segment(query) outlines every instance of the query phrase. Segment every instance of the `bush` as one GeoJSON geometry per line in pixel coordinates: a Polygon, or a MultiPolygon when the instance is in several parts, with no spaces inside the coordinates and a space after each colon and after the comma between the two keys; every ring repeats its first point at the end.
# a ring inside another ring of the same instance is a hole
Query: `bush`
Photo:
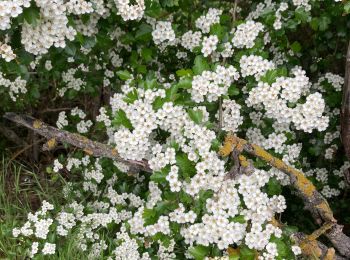
{"type": "Polygon", "coordinates": [[[343,153],[340,140],[340,113],[345,55],[349,38],[350,24],[347,14],[350,10],[350,1],[279,1],[117,0],[66,1],[23,0],[0,2],[1,56],[0,93],[2,100],[2,112],[31,112],[56,128],[49,127],[43,122],[25,116],[6,113],[5,117],[28,127],[49,139],[45,146],[57,158],[45,169],[53,182],[61,177],[67,182],[62,191],[65,202],[58,206],[44,200],[38,212],[28,214],[28,220],[12,231],[24,256],[39,259],[47,257],[60,258],[67,256],[62,250],[69,242],[69,248],[91,259],[292,259],[300,255],[319,258],[335,254],[350,258],[348,239],[342,232],[347,251],[330,239],[334,244],[315,242],[320,234],[331,236],[330,230],[338,227],[325,198],[332,198],[331,205],[337,217],[346,222],[350,219],[341,210],[349,206],[343,191],[350,185],[343,175],[350,165],[343,153]],[[302,207],[294,195],[299,195],[313,215],[301,215],[302,207]],[[64,143],[64,149],[55,149],[57,143],[64,143]],[[317,229],[320,224],[320,229],[312,236],[306,236],[317,229]],[[284,187],[291,186],[292,192],[284,187]]]}

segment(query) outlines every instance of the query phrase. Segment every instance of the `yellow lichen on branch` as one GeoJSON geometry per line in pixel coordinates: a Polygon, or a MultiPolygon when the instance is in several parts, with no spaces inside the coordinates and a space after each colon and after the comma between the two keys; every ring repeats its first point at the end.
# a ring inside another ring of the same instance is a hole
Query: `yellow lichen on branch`
{"type": "Polygon", "coordinates": [[[38,129],[42,127],[42,122],[39,120],[35,120],[33,123],[33,127],[36,129],[38,129]]]}
{"type": "Polygon", "coordinates": [[[334,260],[335,258],[335,249],[333,248],[329,248],[327,251],[326,256],[325,254],[324,260],[334,260]]]}
{"type": "Polygon", "coordinates": [[[318,259],[322,254],[322,251],[318,244],[317,239],[323,234],[329,230],[333,227],[334,223],[330,222],[323,224],[319,229],[316,230],[311,234],[307,236],[304,240],[299,243],[299,245],[304,255],[310,256],[311,257],[315,257],[315,255],[318,259]]]}
{"type": "Polygon", "coordinates": [[[324,221],[329,222],[335,222],[332,211],[329,206],[326,200],[317,192],[316,188],[310,180],[300,171],[288,165],[280,159],[275,157],[269,153],[259,146],[254,144],[250,144],[245,140],[232,135],[233,134],[228,134],[222,147],[219,152],[222,156],[226,156],[234,149],[238,149],[243,150],[259,158],[274,167],[285,173],[290,177],[292,185],[297,189],[305,200],[313,204],[313,205],[318,212],[320,212],[323,217],[324,221]],[[315,194],[320,198],[315,201],[315,194]]]}
{"type": "Polygon", "coordinates": [[[225,157],[229,155],[232,151],[234,149],[238,150],[239,152],[243,151],[244,147],[244,145],[248,142],[243,139],[238,138],[231,134],[228,134],[225,139],[224,142],[223,146],[220,148],[219,153],[221,156],[225,157]]]}

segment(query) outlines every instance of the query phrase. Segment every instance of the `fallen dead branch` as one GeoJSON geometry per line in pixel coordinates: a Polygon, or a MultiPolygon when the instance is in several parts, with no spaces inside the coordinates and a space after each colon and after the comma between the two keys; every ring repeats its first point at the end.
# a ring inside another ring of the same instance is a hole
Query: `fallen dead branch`
{"type": "Polygon", "coordinates": [[[58,129],[54,127],[50,126],[43,122],[30,116],[26,115],[19,115],[14,113],[8,112],[10,113],[5,113],[4,118],[14,122],[30,129],[49,140],[47,144],[44,148],[50,147],[50,144],[58,142],[67,143],[83,150],[88,154],[95,157],[104,157],[112,159],[126,164],[131,167],[131,170],[141,170],[149,172],[151,171],[146,161],[140,161],[126,160],[120,157],[115,149],[105,144],[99,142],[93,141],[81,135],[75,133],[71,133],[67,131],[58,129]]]}

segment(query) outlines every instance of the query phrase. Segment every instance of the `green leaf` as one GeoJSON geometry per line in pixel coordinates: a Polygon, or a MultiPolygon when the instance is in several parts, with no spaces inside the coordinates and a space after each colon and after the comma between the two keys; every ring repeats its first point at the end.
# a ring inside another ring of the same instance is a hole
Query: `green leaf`
{"type": "Polygon", "coordinates": [[[192,70],[190,69],[180,69],[182,70],[177,70],[176,72],[177,76],[181,77],[186,76],[192,76],[193,74],[192,70]]]}
{"type": "Polygon", "coordinates": [[[256,252],[255,250],[248,248],[250,247],[243,245],[245,246],[240,247],[240,256],[242,260],[254,260],[256,256],[256,252]]]}
{"type": "Polygon", "coordinates": [[[319,30],[318,29],[318,19],[319,18],[315,17],[310,21],[310,27],[315,31],[319,30]]]}
{"type": "Polygon", "coordinates": [[[117,76],[122,80],[127,80],[132,78],[132,76],[128,71],[124,70],[120,70],[116,72],[117,76]]]}
{"type": "Polygon", "coordinates": [[[38,23],[39,18],[40,20],[40,12],[39,8],[32,6],[31,7],[24,9],[23,14],[24,18],[26,21],[28,23],[34,26],[36,26],[38,23]]]}
{"type": "Polygon", "coordinates": [[[77,49],[75,45],[73,44],[75,43],[69,42],[66,43],[65,52],[70,56],[75,56],[77,49]]]}
{"type": "Polygon", "coordinates": [[[237,216],[230,218],[230,222],[234,222],[241,223],[241,224],[246,223],[246,221],[243,215],[237,215],[237,216]]]}
{"type": "Polygon", "coordinates": [[[196,173],[195,165],[194,162],[190,161],[185,153],[180,153],[176,155],[176,164],[179,168],[181,173],[184,178],[191,177],[195,175],[196,173]]]}
{"type": "Polygon", "coordinates": [[[177,94],[179,88],[177,84],[174,85],[173,85],[168,89],[166,91],[166,97],[168,101],[175,101],[179,96],[178,92],[177,94]]]}
{"type": "Polygon", "coordinates": [[[142,216],[144,220],[146,225],[150,225],[156,223],[157,219],[157,214],[155,210],[153,209],[151,209],[145,208],[143,212],[142,216]]]}
{"type": "Polygon", "coordinates": [[[222,40],[223,36],[225,32],[224,27],[219,24],[215,24],[211,26],[210,33],[211,35],[215,35],[220,39],[218,40],[222,40]]]}
{"type": "Polygon", "coordinates": [[[344,5],[344,9],[345,13],[349,14],[350,12],[350,2],[348,2],[344,5]]]}
{"type": "Polygon", "coordinates": [[[166,176],[168,175],[161,172],[155,172],[150,176],[150,180],[155,182],[160,183],[164,181],[166,181],[166,176]]]}
{"type": "Polygon", "coordinates": [[[129,129],[133,129],[133,127],[130,121],[127,117],[125,112],[121,109],[119,109],[116,114],[112,122],[113,124],[117,126],[122,125],[129,129]]]}
{"type": "Polygon", "coordinates": [[[197,110],[189,109],[188,112],[189,116],[194,122],[198,124],[202,123],[203,117],[203,112],[201,110],[197,110]]]}
{"type": "Polygon", "coordinates": [[[208,254],[210,250],[210,248],[202,245],[196,245],[198,246],[188,248],[188,252],[196,259],[194,260],[201,260],[205,258],[208,254]]]}
{"type": "Polygon", "coordinates": [[[330,22],[331,24],[331,19],[327,16],[323,16],[319,18],[319,20],[318,27],[320,31],[324,31],[328,29],[330,22]]]}
{"type": "Polygon", "coordinates": [[[269,182],[267,184],[267,191],[268,195],[272,196],[275,195],[280,195],[282,191],[282,187],[280,183],[278,182],[276,178],[272,177],[274,178],[270,178],[269,182]]]}
{"type": "Polygon", "coordinates": [[[262,81],[267,83],[270,84],[274,83],[275,82],[278,75],[278,74],[277,70],[270,70],[262,77],[261,78],[262,81]]]}
{"type": "Polygon", "coordinates": [[[210,69],[210,67],[207,61],[202,55],[197,55],[194,61],[193,71],[195,75],[199,75],[203,73],[202,72],[210,69]]]}
{"type": "Polygon", "coordinates": [[[161,5],[164,7],[170,7],[179,6],[179,0],[161,0],[161,5]]]}
{"type": "Polygon", "coordinates": [[[191,79],[187,77],[182,77],[184,78],[181,78],[177,84],[178,87],[182,89],[190,89],[192,86],[192,81],[191,79]]]}
{"type": "Polygon", "coordinates": [[[141,51],[141,57],[142,57],[144,61],[149,62],[151,62],[153,60],[152,55],[152,50],[148,48],[143,48],[141,51]]]}
{"type": "Polygon", "coordinates": [[[299,53],[301,50],[301,46],[299,42],[296,41],[292,43],[290,47],[291,47],[292,51],[295,53],[299,53]]]}
{"type": "Polygon", "coordinates": [[[138,93],[136,89],[133,89],[135,90],[129,92],[123,100],[127,103],[130,104],[134,103],[138,98],[138,93]]]}
{"type": "Polygon", "coordinates": [[[231,96],[235,96],[239,95],[240,91],[239,90],[235,85],[231,85],[228,90],[228,94],[231,96]]]}
{"type": "Polygon", "coordinates": [[[276,244],[279,258],[283,258],[288,254],[288,250],[287,245],[283,242],[281,238],[272,237],[270,240],[270,242],[272,242],[276,244]]]}
{"type": "Polygon", "coordinates": [[[303,22],[307,22],[310,17],[311,17],[310,12],[306,11],[304,8],[300,8],[300,7],[295,10],[295,16],[298,21],[303,22]]]}

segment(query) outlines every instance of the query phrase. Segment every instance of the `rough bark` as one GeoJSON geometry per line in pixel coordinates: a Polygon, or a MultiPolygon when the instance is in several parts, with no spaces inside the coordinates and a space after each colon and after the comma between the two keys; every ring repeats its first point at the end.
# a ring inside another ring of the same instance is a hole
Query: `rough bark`
{"type": "Polygon", "coordinates": [[[8,112],[10,113],[5,113],[4,118],[26,127],[32,130],[37,134],[42,136],[49,140],[44,148],[49,148],[50,144],[54,144],[57,142],[67,143],[83,150],[88,154],[95,157],[104,157],[112,159],[126,164],[130,166],[132,170],[141,170],[151,172],[151,171],[146,161],[140,161],[126,160],[120,157],[115,149],[105,144],[99,142],[93,141],[81,135],[75,133],[71,133],[67,131],[58,129],[54,127],[50,126],[39,120],[27,115],[19,115],[14,113],[8,112]]]}
{"type": "Polygon", "coordinates": [[[350,160],[350,42],[349,42],[346,59],[344,84],[342,101],[341,116],[341,137],[343,145],[345,150],[346,155],[350,160]]]}

